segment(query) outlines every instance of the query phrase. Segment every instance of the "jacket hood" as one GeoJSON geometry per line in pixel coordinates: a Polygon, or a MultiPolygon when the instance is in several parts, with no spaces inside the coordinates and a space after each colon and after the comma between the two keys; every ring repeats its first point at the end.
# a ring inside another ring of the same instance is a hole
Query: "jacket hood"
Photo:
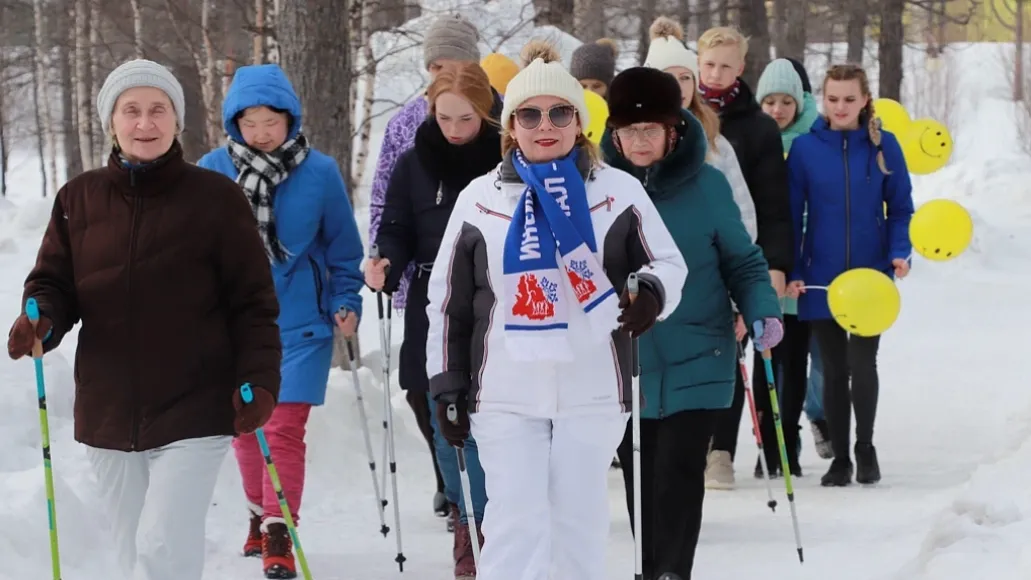
{"type": "Polygon", "coordinates": [[[870,141],[869,134],[866,124],[865,116],[861,115],[858,128],[845,131],[834,130],[830,126],[825,116],[818,116],[816,120],[811,127],[810,132],[822,141],[836,145],[842,144],[843,140],[848,140],[850,144],[874,147],[870,141]]]}
{"type": "Polygon", "coordinates": [[[607,129],[602,138],[601,147],[605,159],[610,165],[634,175],[642,182],[651,197],[663,197],[675,194],[688,181],[696,176],[706,161],[708,146],[703,126],[689,110],[681,109],[681,123],[676,126],[679,137],[673,151],[653,165],[646,168],[636,167],[617,150],[613,138],[612,128],[607,129]]]}
{"type": "Polygon", "coordinates": [[[248,108],[258,106],[266,106],[286,111],[293,117],[287,138],[292,139],[299,133],[302,122],[302,109],[300,101],[293,87],[281,67],[275,64],[264,64],[243,66],[238,69],[224,98],[222,112],[224,129],[231,138],[242,143],[243,138],[235,119],[238,114],[248,108]]]}

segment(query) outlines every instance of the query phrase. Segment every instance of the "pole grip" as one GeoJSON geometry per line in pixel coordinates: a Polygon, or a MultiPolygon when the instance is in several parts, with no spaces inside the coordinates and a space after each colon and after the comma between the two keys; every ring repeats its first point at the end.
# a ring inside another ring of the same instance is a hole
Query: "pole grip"
{"type": "Polygon", "coordinates": [[[244,383],[240,388],[240,392],[241,398],[245,404],[250,404],[254,399],[253,391],[250,383],[244,383]]]}
{"type": "Polygon", "coordinates": [[[630,273],[627,279],[627,288],[630,300],[632,302],[635,300],[639,292],[639,278],[637,273],[630,273]]]}
{"type": "Polygon", "coordinates": [[[38,305],[38,303],[35,298],[28,298],[25,307],[25,311],[28,318],[35,328],[40,318],[40,311],[38,305]]]}

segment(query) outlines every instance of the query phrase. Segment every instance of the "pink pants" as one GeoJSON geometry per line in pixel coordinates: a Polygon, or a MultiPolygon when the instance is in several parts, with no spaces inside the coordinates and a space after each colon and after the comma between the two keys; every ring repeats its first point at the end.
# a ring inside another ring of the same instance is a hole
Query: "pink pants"
{"type": "MultiPolygon", "coordinates": [[[[311,405],[300,403],[284,403],[278,405],[263,429],[275,464],[285,497],[295,523],[299,521],[299,512],[304,485],[306,445],[304,439],[311,405]]],[[[267,518],[282,518],[283,515],[255,434],[239,435],[232,443],[241,474],[245,495],[252,511],[267,518]]]]}

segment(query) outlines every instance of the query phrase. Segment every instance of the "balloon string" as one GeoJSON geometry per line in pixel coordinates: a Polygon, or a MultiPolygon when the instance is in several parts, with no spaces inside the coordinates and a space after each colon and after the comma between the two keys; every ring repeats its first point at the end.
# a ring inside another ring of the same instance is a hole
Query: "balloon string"
{"type": "Polygon", "coordinates": [[[811,289],[828,291],[827,290],[829,289],[825,286],[824,286],[807,285],[803,287],[807,290],[811,289]]]}

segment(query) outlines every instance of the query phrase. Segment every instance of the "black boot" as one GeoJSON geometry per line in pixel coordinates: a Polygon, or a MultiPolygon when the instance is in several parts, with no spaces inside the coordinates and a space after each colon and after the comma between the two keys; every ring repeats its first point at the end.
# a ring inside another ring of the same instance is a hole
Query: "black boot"
{"type": "Polygon", "coordinates": [[[866,443],[856,443],[854,449],[856,460],[856,481],[861,484],[872,484],[880,481],[881,476],[875,448],[872,444],[866,443]]]}
{"type": "Polygon", "coordinates": [[[826,474],[821,479],[821,485],[825,487],[841,487],[850,485],[853,474],[853,465],[850,458],[835,458],[826,474]]]}
{"type": "MultiPolygon", "coordinates": [[[[781,467],[779,459],[771,463],[769,458],[767,459],[767,463],[770,479],[777,479],[781,474],[781,467]]],[[[757,457],[757,461],[754,472],[754,477],[757,479],[764,479],[764,474],[762,462],[762,457],[757,457]]]]}
{"type": "Polygon", "coordinates": [[[450,511],[448,503],[445,494],[441,491],[437,491],[434,496],[433,501],[433,512],[439,517],[445,517],[449,515],[450,511]]]}

